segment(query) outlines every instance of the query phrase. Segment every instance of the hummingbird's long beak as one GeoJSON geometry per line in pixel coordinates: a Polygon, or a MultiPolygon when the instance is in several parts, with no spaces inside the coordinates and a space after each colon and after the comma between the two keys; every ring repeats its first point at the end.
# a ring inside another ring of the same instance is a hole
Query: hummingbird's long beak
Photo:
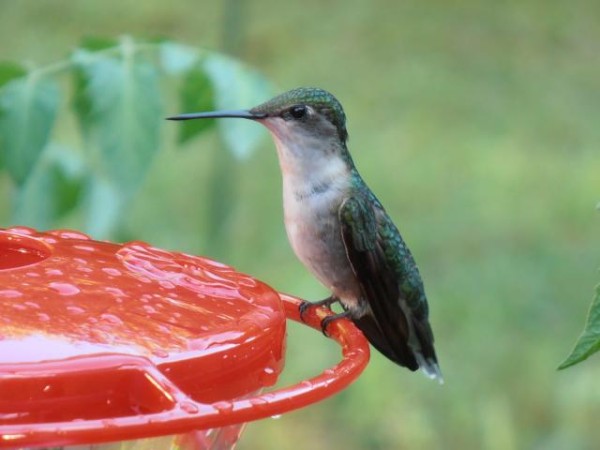
{"type": "Polygon", "coordinates": [[[241,118],[255,120],[263,119],[267,117],[267,114],[263,113],[253,112],[246,110],[226,110],[222,111],[217,111],[193,113],[182,114],[177,116],[167,117],[167,120],[187,120],[196,119],[213,118],[211,119],[220,118],[241,118]]]}

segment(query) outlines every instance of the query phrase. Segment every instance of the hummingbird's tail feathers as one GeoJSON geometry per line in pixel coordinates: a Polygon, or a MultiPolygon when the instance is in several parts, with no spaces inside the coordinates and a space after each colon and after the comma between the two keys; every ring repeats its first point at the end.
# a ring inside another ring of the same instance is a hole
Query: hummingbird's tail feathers
{"type": "Polygon", "coordinates": [[[444,379],[438,364],[437,361],[430,358],[425,359],[420,353],[416,353],[416,358],[419,365],[420,370],[430,379],[436,381],[440,384],[444,384],[444,379]]]}
{"type": "Polygon", "coordinates": [[[437,381],[441,384],[445,383],[437,361],[437,358],[434,347],[434,339],[431,327],[426,317],[419,320],[413,317],[411,318],[414,331],[416,335],[417,348],[413,350],[421,371],[429,378],[437,381]]]}
{"type": "Polygon", "coordinates": [[[402,309],[382,311],[376,307],[363,316],[353,319],[354,322],[373,346],[390,360],[413,371],[420,370],[429,378],[443,384],[443,377],[438,364],[433,344],[433,336],[428,322],[418,321],[410,314],[398,314],[402,309]],[[410,327],[406,324],[409,319],[412,323],[410,327]]]}

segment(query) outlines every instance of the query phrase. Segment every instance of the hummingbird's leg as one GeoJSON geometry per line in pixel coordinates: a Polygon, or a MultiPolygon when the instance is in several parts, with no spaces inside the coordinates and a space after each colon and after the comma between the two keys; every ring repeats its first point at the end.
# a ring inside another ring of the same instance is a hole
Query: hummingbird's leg
{"type": "Polygon", "coordinates": [[[333,321],[344,318],[351,318],[352,316],[350,311],[345,309],[344,312],[325,317],[321,322],[321,329],[323,334],[327,337],[329,337],[327,330],[328,325],[333,321]]]}
{"type": "Polygon", "coordinates": [[[329,308],[331,307],[331,305],[340,301],[339,298],[338,298],[333,295],[324,299],[316,302],[312,302],[304,301],[299,307],[300,318],[304,323],[304,316],[309,308],[314,307],[325,306],[329,308]]]}

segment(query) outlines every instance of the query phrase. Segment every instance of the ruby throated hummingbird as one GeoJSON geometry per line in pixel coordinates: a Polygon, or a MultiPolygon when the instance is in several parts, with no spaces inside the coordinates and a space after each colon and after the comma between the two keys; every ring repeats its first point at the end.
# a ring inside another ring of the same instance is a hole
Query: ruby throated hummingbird
{"type": "MultiPolygon", "coordinates": [[[[358,326],[373,346],[391,360],[414,371],[420,368],[426,375],[441,382],[442,378],[433,344],[434,339],[428,319],[428,305],[421,277],[412,255],[386,211],[359,174],[347,148],[348,135],[342,106],[331,93],[318,88],[298,88],[282,94],[249,110],[204,112],[168,117],[172,120],[215,118],[245,118],[261,123],[269,130],[275,142],[282,172],[285,225],[291,246],[300,260],[333,295],[315,304],[328,305],[339,302],[345,312],[325,318],[322,324],[323,330],[333,318],[348,317],[358,326]]],[[[305,303],[301,308],[301,313],[315,303],[305,303]]]]}

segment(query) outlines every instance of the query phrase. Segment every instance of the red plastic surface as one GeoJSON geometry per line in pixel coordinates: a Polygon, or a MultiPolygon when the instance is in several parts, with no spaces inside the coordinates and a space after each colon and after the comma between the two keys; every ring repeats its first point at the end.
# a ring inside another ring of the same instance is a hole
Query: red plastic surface
{"type": "MultiPolygon", "coordinates": [[[[299,300],[279,295],[265,285],[222,264],[185,254],[165,252],[141,243],[119,245],[93,241],[83,234],[63,231],[38,233],[25,227],[0,232],[0,448],[40,445],[61,445],[133,439],[225,426],[275,415],[316,402],[344,388],[360,374],[368,361],[368,346],[363,336],[349,321],[335,321],[328,329],[343,348],[344,361],[314,378],[274,392],[251,396],[260,388],[274,383],[283,365],[285,316],[297,321],[299,300]]],[[[320,330],[320,319],[329,312],[321,308],[307,313],[307,324],[320,330]]]]}

